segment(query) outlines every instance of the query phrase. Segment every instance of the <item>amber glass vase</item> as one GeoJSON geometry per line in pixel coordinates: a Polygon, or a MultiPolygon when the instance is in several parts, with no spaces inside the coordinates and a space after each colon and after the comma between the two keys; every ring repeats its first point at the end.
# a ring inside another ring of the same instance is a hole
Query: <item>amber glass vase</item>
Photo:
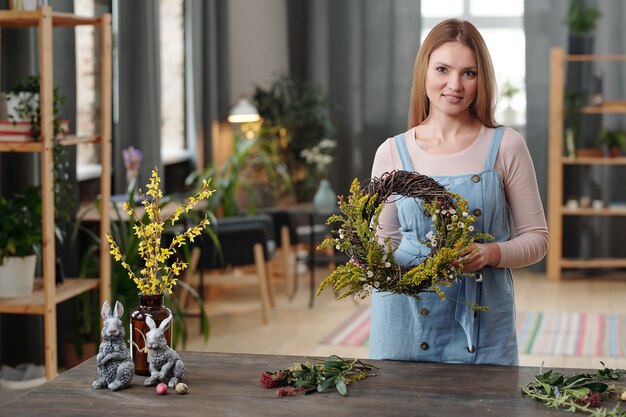
{"type": "MultiPolygon", "coordinates": [[[[157,326],[165,319],[172,315],[171,310],[164,305],[164,297],[162,294],[158,295],[147,295],[139,294],[139,306],[134,309],[130,315],[130,329],[131,353],[133,360],[135,373],[139,375],[150,375],[147,351],[145,347],[145,336],[150,329],[146,322],[146,317],[151,315],[157,326]]],[[[168,345],[171,346],[171,337],[172,325],[165,331],[165,335],[168,345]]]]}

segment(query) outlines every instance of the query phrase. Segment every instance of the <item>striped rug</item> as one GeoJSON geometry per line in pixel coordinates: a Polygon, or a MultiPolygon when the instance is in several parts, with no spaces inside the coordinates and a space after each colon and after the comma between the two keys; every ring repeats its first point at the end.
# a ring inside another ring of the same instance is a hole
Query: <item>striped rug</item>
{"type": "MultiPolygon", "coordinates": [[[[519,350],[521,354],[622,357],[626,356],[626,316],[613,314],[591,313],[573,313],[517,312],[517,329],[519,350]]],[[[336,330],[323,340],[323,343],[334,345],[359,346],[367,346],[369,336],[369,308],[362,308],[354,312],[352,316],[339,325],[336,330]]]]}

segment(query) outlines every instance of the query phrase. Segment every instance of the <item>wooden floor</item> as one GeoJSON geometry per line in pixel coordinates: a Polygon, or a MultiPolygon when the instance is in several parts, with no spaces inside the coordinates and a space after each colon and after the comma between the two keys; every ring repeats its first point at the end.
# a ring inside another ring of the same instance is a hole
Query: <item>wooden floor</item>
{"type": "MultiPolygon", "coordinates": [[[[208,302],[208,310],[211,321],[211,332],[209,340],[205,343],[196,331],[186,346],[186,350],[199,351],[286,354],[302,356],[326,356],[334,354],[344,357],[367,358],[368,352],[366,347],[350,347],[329,345],[322,342],[334,329],[356,311],[359,305],[351,299],[337,300],[331,291],[326,291],[320,296],[315,298],[314,306],[309,309],[309,273],[301,273],[298,279],[298,288],[295,298],[289,302],[285,296],[279,295],[269,324],[262,325],[259,306],[254,293],[224,292],[208,302]],[[234,301],[229,303],[218,301],[227,298],[234,301]]],[[[626,314],[626,275],[616,276],[597,275],[582,277],[572,277],[559,282],[548,281],[543,274],[534,273],[526,269],[513,271],[516,290],[516,306],[519,311],[568,312],[594,312],[626,314]]],[[[520,355],[520,365],[554,367],[587,368],[597,368],[602,360],[608,367],[626,368],[626,358],[520,355]]],[[[326,271],[319,269],[317,275],[318,282],[326,276],[326,271]]],[[[191,318],[190,326],[194,331],[198,326],[191,318]]]]}

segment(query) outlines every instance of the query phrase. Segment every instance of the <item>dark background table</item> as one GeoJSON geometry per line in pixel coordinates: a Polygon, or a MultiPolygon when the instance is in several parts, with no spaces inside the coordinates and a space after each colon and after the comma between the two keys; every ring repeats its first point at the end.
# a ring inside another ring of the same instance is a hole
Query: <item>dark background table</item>
{"type": "MultiPolygon", "coordinates": [[[[539,368],[498,366],[455,365],[389,361],[368,361],[379,367],[378,375],[348,387],[348,397],[342,397],[334,390],[304,396],[277,398],[274,390],[266,390],[258,382],[260,373],[289,367],[295,362],[304,361],[304,357],[240,354],[180,352],[187,369],[185,380],[189,387],[189,395],[177,395],[171,390],[164,396],[156,395],[154,387],[143,387],[144,377],[136,376],[131,387],[117,392],[91,389],[91,384],[96,376],[95,357],[87,361],[0,408],[0,415],[7,416],[159,416],[340,416],[360,417],[375,416],[431,416],[435,417],[507,416],[567,416],[572,414],[547,408],[522,394],[520,387],[533,379],[539,372],[539,368]]],[[[565,373],[575,373],[572,368],[565,373]]]]}

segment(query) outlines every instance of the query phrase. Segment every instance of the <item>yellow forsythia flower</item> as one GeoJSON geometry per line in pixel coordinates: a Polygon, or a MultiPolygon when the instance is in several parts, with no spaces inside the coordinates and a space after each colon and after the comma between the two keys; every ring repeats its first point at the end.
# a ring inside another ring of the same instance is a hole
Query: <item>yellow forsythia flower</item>
{"type": "Polygon", "coordinates": [[[210,198],[213,192],[209,187],[210,182],[205,180],[200,190],[177,207],[168,218],[161,218],[161,208],[159,200],[164,195],[159,187],[160,179],[156,167],[152,172],[150,180],[146,186],[148,190],[145,195],[140,192],[141,202],[148,216],[148,220],[145,224],[128,202],[124,202],[124,211],[136,221],[133,227],[134,234],[139,240],[138,253],[143,261],[143,267],[136,276],[133,267],[126,262],[118,245],[111,234],[107,234],[110,251],[116,262],[119,262],[128,273],[130,278],[135,282],[140,293],[145,295],[171,293],[173,287],[177,282],[176,277],[187,268],[187,264],[178,259],[170,263],[170,257],[176,254],[176,248],[181,247],[188,240],[193,243],[195,237],[199,236],[209,223],[207,216],[197,225],[174,237],[171,244],[165,248],[161,247],[161,240],[165,225],[169,221],[172,225],[179,220],[181,215],[191,210],[201,201],[210,198]]]}

